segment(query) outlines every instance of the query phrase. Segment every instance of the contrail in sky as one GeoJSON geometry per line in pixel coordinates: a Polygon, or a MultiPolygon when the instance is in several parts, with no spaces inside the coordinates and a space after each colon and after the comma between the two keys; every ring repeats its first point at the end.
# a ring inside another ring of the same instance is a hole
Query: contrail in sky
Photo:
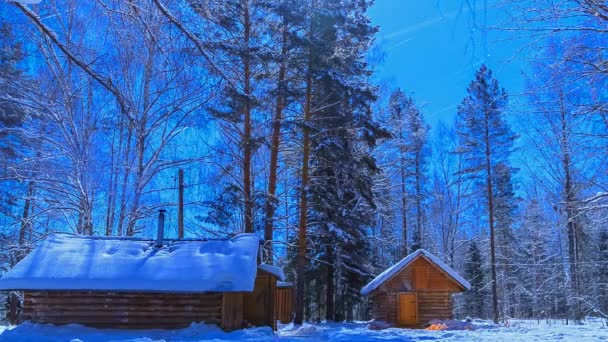
{"type": "Polygon", "coordinates": [[[385,50],[388,51],[389,51],[393,49],[403,45],[413,40],[413,38],[407,38],[390,47],[385,50]]]}
{"type": "Polygon", "coordinates": [[[384,35],[381,39],[390,39],[407,34],[415,32],[438,23],[448,18],[451,18],[463,12],[465,10],[458,10],[456,11],[450,12],[444,15],[428,19],[425,21],[412,25],[400,30],[384,35]]]}

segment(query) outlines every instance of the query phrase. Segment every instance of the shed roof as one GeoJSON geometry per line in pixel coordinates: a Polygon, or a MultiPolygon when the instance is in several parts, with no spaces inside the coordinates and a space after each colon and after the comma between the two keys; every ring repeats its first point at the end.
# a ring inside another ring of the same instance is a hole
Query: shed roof
{"type": "Polygon", "coordinates": [[[409,265],[419,257],[423,257],[433,264],[445,273],[459,285],[468,290],[471,286],[469,282],[462,277],[454,270],[443,262],[438,258],[429,252],[423,249],[419,249],[405,257],[401,261],[385,270],[365,286],[360,292],[364,295],[368,295],[409,265]]]}
{"type": "Polygon", "coordinates": [[[259,238],[254,234],[241,234],[227,240],[215,241],[187,240],[171,241],[159,248],[155,247],[154,241],[138,239],[94,237],[84,237],[65,234],[55,234],[50,236],[0,279],[0,290],[85,290],[175,292],[230,292],[253,291],[258,266],[257,261],[259,238]]]}
{"type": "Polygon", "coordinates": [[[258,266],[258,269],[262,270],[271,274],[277,277],[277,279],[281,281],[285,279],[285,275],[282,268],[272,265],[263,263],[258,266]]]}

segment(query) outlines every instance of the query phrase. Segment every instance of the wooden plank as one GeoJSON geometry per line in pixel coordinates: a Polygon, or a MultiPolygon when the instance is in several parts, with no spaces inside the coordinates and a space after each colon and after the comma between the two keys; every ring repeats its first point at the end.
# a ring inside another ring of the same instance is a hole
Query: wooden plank
{"type": "Polygon", "coordinates": [[[275,309],[276,313],[276,319],[282,323],[288,323],[292,321],[293,305],[293,293],[292,288],[277,288],[276,295],[275,309]]]}
{"type": "Polygon", "coordinates": [[[258,274],[256,278],[253,292],[244,294],[244,319],[250,324],[256,326],[269,326],[276,330],[275,307],[275,299],[277,291],[276,286],[277,277],[269,273],[261,271],[258,274]]]}
{"type": "Polygon", "coordinates": [[[270,276],[269,280],[270,282],[268,297],[267,318],[271,323],[271,326],[274,332],[277,330],[277,322],[275,318],[275,302],[276,298],[275,295],[277,288],[276,283],[277,285],[277,278],[274,276],[270,276]]]}
{"type": "Polygon", "coordinates": [[[244,327],[243,326],[243,293],[224,293],[222,301],[221,327],[225,330],[230,331],[244,327]]]}

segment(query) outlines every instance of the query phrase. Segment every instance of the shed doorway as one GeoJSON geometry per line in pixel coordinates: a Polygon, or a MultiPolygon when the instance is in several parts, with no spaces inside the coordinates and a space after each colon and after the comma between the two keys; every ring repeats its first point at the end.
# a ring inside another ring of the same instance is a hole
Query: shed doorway
{"type": "Polygon", "coordinates": [[[407,292],[405,293],[398,293],[398,321],[399,325],[406,326],[418,325],[418,305],[417,294],[413,292],[407,292]]]}

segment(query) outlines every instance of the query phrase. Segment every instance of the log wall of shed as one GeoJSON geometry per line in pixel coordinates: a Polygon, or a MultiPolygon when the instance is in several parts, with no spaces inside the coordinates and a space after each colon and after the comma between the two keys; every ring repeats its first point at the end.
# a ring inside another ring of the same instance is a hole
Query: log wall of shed
{"type": "Polygon", "coordinates": [[[219,324],[224,328],[229,330],[232,326],[224,327],[223,315],[233,317],[230,322],[242,324],[242,293],[234,294],[240,298],[240,308],[236,297],[227,305],[223,293],[149,293],[127,292],[75,291],[25,291],[22,320],[29,320],[38,323],[47,323],[60,325],[73,323],[104,328],[172,328],[185,327],[194,322],[203,322],[219,324]],[[238,315],[236,311],[241,311],[240,322],[238,315]]]}

